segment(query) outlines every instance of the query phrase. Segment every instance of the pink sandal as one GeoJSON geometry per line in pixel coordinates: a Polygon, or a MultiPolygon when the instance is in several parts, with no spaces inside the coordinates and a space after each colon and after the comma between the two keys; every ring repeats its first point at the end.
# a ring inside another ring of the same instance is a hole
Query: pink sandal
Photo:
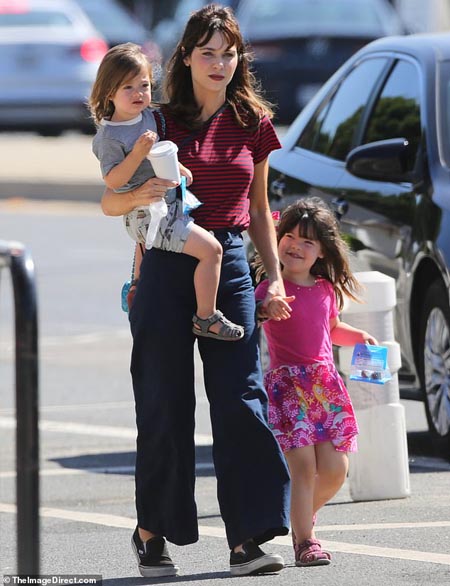
{"type": "Polygon", "coordinates": [[[331,553],[322,550],[320,542],[315,539],[307,539],[300,544],[294,544],[295,558],[295,565],[299,567],[329,565],[331,562],[331,553]]]}

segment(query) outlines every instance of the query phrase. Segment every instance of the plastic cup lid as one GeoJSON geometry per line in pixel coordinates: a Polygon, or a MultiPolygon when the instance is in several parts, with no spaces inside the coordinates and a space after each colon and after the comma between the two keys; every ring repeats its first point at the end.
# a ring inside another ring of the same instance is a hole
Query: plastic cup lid
{"type": "Polygon", "coordinates": [[[160,141],[153,146],[150,152],[150,156],[155,157],[165,157],[177,153],[178,149],[177,145],[171,141],[160,141]]]}

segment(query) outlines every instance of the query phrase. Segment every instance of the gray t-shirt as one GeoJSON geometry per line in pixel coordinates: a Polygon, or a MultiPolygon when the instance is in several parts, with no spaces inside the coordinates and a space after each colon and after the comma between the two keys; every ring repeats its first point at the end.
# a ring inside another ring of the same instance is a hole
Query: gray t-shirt
{"type": "MultiPolygon", "coordinates": [[[[93,140],[92,148],[95,156],[100,160],[102,176],[106,175],[130,153],[136,141],[145,131],[149,130],[157,132],[157,128],[155,118],[153,112],[150,108],[146,108],[139,116],[129,121],[123,122],[112,122],[107,120],[103,120],[93,140]]],[[[115,190],[118,193],[131,190],[141,185],[150,178],[156,176],[149,160],[145,157],[134,174],[130,179],[128,183],[115,190]]]]}

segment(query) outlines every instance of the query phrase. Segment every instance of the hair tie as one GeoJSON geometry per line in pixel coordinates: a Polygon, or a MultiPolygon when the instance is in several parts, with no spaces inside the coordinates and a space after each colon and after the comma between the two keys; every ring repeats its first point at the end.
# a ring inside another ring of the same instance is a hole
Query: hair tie
{"type": "Polygon", "coordinates": [[[277,230],[278,226],[280,219],[280,215],[281,217],[280,211],[272,211],[271,214],[274,225],[277,230]]]}
{"type": "Polygon", "coordinates": [[[302,220],[310,218],[309,217],[309,215],[307,211],[305,211],[302,216],[301,218],[302,220]]]}

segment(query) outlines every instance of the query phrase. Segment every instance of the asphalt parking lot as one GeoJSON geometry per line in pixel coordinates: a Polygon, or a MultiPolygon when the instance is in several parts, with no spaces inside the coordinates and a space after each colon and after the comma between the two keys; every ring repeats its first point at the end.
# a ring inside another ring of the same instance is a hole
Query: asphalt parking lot
{"type": "MultiPolygon", "coordinates": [[[[232,579],[228,573],[228,553],[216,497],[207,402],[203,388],[201,370],[197,368],[197,499],[199,515],[200,542],[184,548],[171,546],[172,556],[180,567],[180,577],[150,582],[139,577],[129,543],[135,525],[133,472],[135,437],[133,405],[128,371],[130,339],[126,318],[119,308],[119,290],[130,269],[131,245],[119,219],[104,218],[97,206],[102,189],[95,160],[90,152],[90,138],[70,134],[55,140],[24,135],[0,135],[0,237],[26,242],[32,253],[36,268],[40,316],[41,573],[51,575],[61,574],[102,575],[105,582],[120,586],[131,586],[148,583],[225,584],[232,579]]],[[[288,567],[278,575],[242,578],[243,583],[285,586],[298,583],[348,585],[449,585],[450,577],[450,462],[445,453],[434,450],[427,432],[421,403],[404,402],[408,434],[410,495],[406,498],[353,502],[348,483],[319,515],[317,532],[324,545],[333,553],[333,564],[320,568],[294,568],[290,536],[277,539],[265,547],[284,556],[288,567]]],[[[3,575],[16,573],[16,532],[14,434],[15,429],[12,304],[9,277],[3,270],[0,279],[0,384],[2,400],[0,408],[0,565],[3,575]]]]}

